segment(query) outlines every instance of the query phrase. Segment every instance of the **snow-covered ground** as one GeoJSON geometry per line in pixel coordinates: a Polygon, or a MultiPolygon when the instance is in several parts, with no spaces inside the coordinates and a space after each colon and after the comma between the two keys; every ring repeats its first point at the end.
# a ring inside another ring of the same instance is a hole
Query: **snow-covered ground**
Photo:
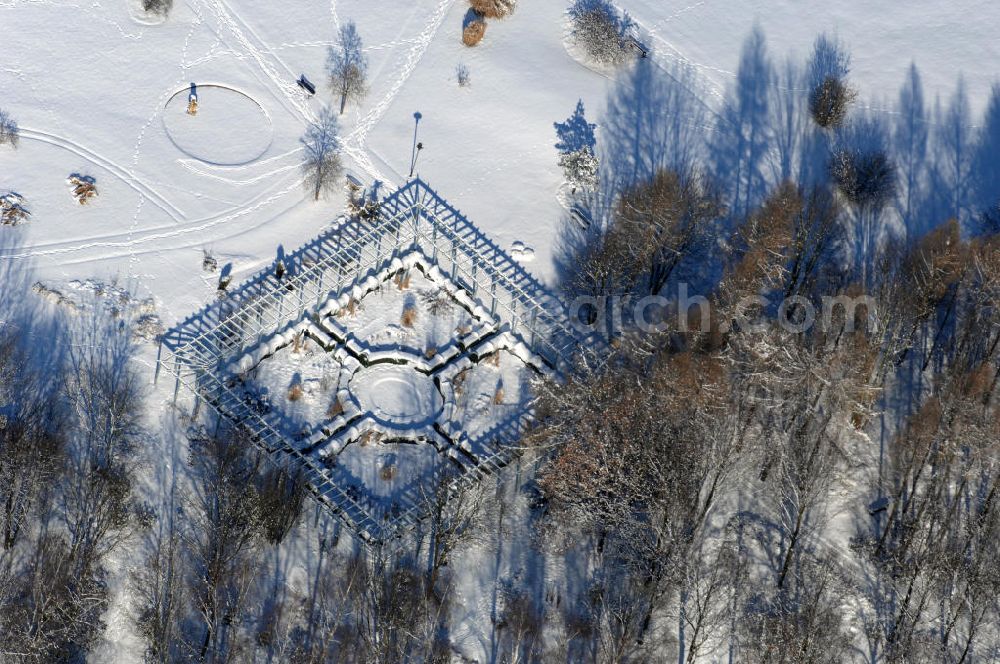
{"type": "MultiPolygon", "coordinates": [[[[90,3],[8,0],[0,4],[0,19],[8,36],[0,47],[0,103],[23,127],[19,150],[0,150],[0,189],[23,194],[33,215],[18,233],[24,246],[3,249],[3,260],[32,260],[44,279],[132,278],[145,296],[153,296],[168,324],[211,298],[217,278],[199,270],[202,248],[233,264],[236,282],[274,258],[276,246],[295,247],[337,216],[343,201],[311,202],[300,187],[298,138],[320,107],[333,101],[326,89],[310,99],[294,82],[301,73],[321,82],[326,50],[343,21],[356,20],[370,63],[370,92],[359,106],[349,105],[342,121],[349,166],[362,179],[380,178],[391,187],[404,181],[410,165],[415,112],[420,112],[419,139],[424,145],[416,170],[505,248],[520,240],[537,255],[531,270],[543,278],[552,276],[551,253],[561,216],[557,196],[562,177],[555,160],[553,122],[564,119],[581,97],[591,118],[599,119],[611,79],[577,62],[565,48],[565,2],[524,2],[510,19],[491,23],[483,43],[471,50],[459,38],[466,5],[458,0],[412,0],[372,4],[365,0],[296,4],[199,0],[178,3],[166,23],[139,20],[134,0],[90,3]],[[75,172],[96,177],[100,195],[85,207],[72,200],[64,179],[75,172]],[[192,82],[201,90],[199,114],[193,118],[180,111],[192,82]],[[469,68],[472,85],[459,88],[454,70],[460,62],[469,68]],[[212,126],[213,131],[189,130],[184,119],[212,126]]],[[[948,99],[961,72],[965,78],[974,115],[982,109],[1000,59],[1000,47],[990,33],[1000,8],[984,2],[883,4],[849,0],[834,5],[774,0],[738,4],[633,0],[622,4],[649,35],[654,59],[666,68],[678,60],[695,66],[710,107],[733,81],[740,44],[755,22],[762,26],[776,58],[792,51],[803,60],[818,31],[835,31],[853,52],[852,77],[865,103],[888,109],[911,60],[920,68],[928,97],[948,99]]]]}
{"type": "MultiPolygon", "coordinates": [[[[138,0],[0,0],[0,103],[22,126],[19,149],[0,148],[0,192],[21,194],[32,217],[17,228],[0,227],[0,259],[35,268],[43,296],[62,304],[78,289],[128,289],[153,331],[173,324],[215,298],[219,274],[202,269],[203,252],[210,251],[238,282],[272,262],[279,248],[294,249],[336,219],[344,207],[341,196],[314,203],[302,188],[300,135],[323,106],[336,102],[324,87],[312,98],[294,83],[301,73],[321,84],[326,51],[344,21],[356,21],[370,62],[369,93],[360,105],[349,104],[341,120],[346,167],[364,181],[379,179],[390,189],[403,184],[409,171],[416,123],[423,148],[416,171],[515,258],[535,257],[529,269],[543,280],[554,278],[553,256],[563,216],[553,122],[563,120],[582,98],[590,118],[599,122],[614,78],[579,62],[566,47],[565,0],[522,0],[512,18],[490,24],[484,41],[472,50],[461,45],[460,32],[467,5],[461,0],[337,0],[294,3],[224,0],[178,0],[168,21],[148,20],[137,7],[138,0]],[[65,179],[73,172],[95,178],[99,196],[79,205],[65,179]],[[455,77],[458,64],[467,65],[472,85],[460,88],[455,77]],[[198,114],[186,114],[192,83],[198,92],[198,114]]],[[[741,2],[622,0],[621,4],[641,26],[658,68],[689,63],[698,74],[698,92],[709,109],[717,109],[727,87],[733,84],[741,43],[756,22],[763,28],[772,56],[805,58],[814,37],[823,30],[837,34],[853,53],[852,77],[864,105],[888,114],[911,60],[920,69],[928,99],[947,101],[962,73],[976,119],[1000,68],[1000,46],[994,34],[1000,21],[1000,4],[976,0],[879,3],[857,0],[828,3],[776,0],[741,2]]],[[[285,406],[289,415],[310,424],[328,415],[343,368],[332,355],[308,346],[297,352],[286,346],[268,367],[284,400],[298,373],[306,395],[285,406]]],[[[470,423],[491,406],[502,383],[505,403],[522,401],[517,357],[501,352],[499,367],[476,366],[467,379],[460,405],[470,423]]],[[[404,445],[381,451],[378,465],[344,463],[366,483],[396,491],[403,480],[386,468],[421,464],[424,447],[404,445]]],[[[368,299],[358,314],[365,340],[375,347],[397,334],[402,292],[388,288],[378,308],[368,299]]],[[[445,342],[449,331],[420,317],[409,339],[418,352],[445,342]]],[[[121,603],[113,605],[109,642],[128,634],[121,603]]],[[[135,654],[111,645],[101,652],[108,661],[121,661],[135,654]]],[[[149,399],[154,412],[171,394],[162,382],[149,399]]],[[[142,358],[152,371],[156,347],[149,343],[142,358]]]]}

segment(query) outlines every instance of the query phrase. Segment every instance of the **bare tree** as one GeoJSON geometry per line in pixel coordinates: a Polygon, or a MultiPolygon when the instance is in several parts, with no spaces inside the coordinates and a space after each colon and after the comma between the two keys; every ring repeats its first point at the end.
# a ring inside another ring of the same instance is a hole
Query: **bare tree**
{"type": "Polygon", "coordinates": [[[444,472],[431,490],[423,491],[422,499],[427,509],[429,530],[427,587],[432,590],[437,589],[441,569],[449,564],[452,554],[462,546],[476,541],[480,536],[487,489],[481,484],[458,484],[455,477],[444,472]]]}
{"type": "Polygon", "coordinates": [[[346,574],[355,579],[352,589],[352,625],[360,637],[358,660],[375,664],[392,664],[405,661],[445,661],[450,650],[444,636],[450,608],[449,597],[438,597],[426,584],[426,575],[420,572],[408,558],[396,557],[392,559],[383,551],[372,551],[357,557],[348,564],[354,569],[346,574]]]}
{"type": "Polygon", "coordinates": [[[143,435],[141,424],[142,401],[139,378],[130,364],[136,349],[128,327],[94,313],[73,331],[78,342],[69,353],[70,371],[67,394],[74,412],[73,432],[69,440],[68,458],[70,477],[61,484],[60,499],[72,554],[77,564],[76,573],[83,574],[131,535],[130,525],[137,514],[133,486],[137,463],[137,446],[143,435]]]}
{"type": "Polygon", "coordinates": [[[512,664],[525,664],[538,661],[542,648],[542,633],[544,625],[544,616],[537,606],[530,592],[512,583],[503,584],[498,602],[500,606],[498,611],[499,623],[498,628],[501,634],[500,660],[512,664]]]}
{"type": "Polygon", "coordinates": [[[4,110],[0,108],[0,145],[6,143],[10,145],[14,148],[17,148],[19,139],[19,130],[17,122],[4,110]]]}
{"type": "Polygon", "coordinates": [[[335,94],[340,94],[340,114],[343,114],[348,101],[358,101],[366,95],[367,60],[362,51],[362,41],[355,24],[352,20],[341,26],[337,45],[328,49],[327,68],[330,85],[335,94]]]}
{"type": "Polygon", "coordinates": [[[314,200],[318,201],[321,195],[326,195],[337,190],[339,178],[343,169],[339,154],[340,142],[338,133],[339,129],[336,116],[328,109],[324,109],[316,122],[310,124],[300,142],[305,150],[305,159],[302,166],[306,187],[314,196],[314,200]]]}
{"type": "Polygon", "coordinates": [[[184,547],[184,535],[183,506],[189,499],[175,477],[170,480],[165,499],[159,506],[158,518],[149,531],[144,541],[147,550],[143,563],[131,573],[130,580],[134,601],[136,629],[145,642],[147,661],[165,664],[182,659],[189,651],[184,649],[184,631],[182,622],[189,617],[187,612],[190,605],[190,589],[187,583],[190,573],[184,547]]]}
{"type": "Polygon", "coordinates": [[[267,465],[257,478],[257,498],[260,504],[260,509],[262,533],[269,543],[279,545],[293,528],[301,515],[306,495],[305,483],[300,471],[293,468],[273,466],[268,460],[262,459],[258,465],[267,465]]]}
{"type": "Polygon", "coordinates": [[[239,660],[250,644],[240,629],[257,564],[255,550],[260,532],[259,502],[255,496],[254,479],[257,470],[247,453],[252,446],[249,433],[239,429],[222,429],[218,435],[199,437],[191,441],[191,464],[195,480],[195,487],[191,501],[191,529],[187,546],[192,568],[191,587],[196,614],[200,619],[200,630],[191,630],[189,648],[200,659],[213,662],[230,662],[239,660]]]}
{"type": "Polygon", "coordinates": [[[43,355],[25,333],[30,326],[0,323],[0,511],[0,522],[2,526],[3,548],[9,550],[17,544],[26,528],[30,531],[30,520],[46,486],[62,473],[68,416],[61,394],[66,374],[59,351],[59,343],[48,345],[43,355]]]}
{"type": "Polygon", "coordinates": [[[701,180],[689,174],[663,169],[651,180],[623,192],[619,204],[615,222],[610,232],[612,241],[626,252],[635,285],[642,294],[655,295],[660,293],[674,272],[683,261],[701,248],[721,210],[717,195],[701,180]]]}
{"type": "Polygon", "coordinates": [[[846,78],[850,70],[850,56],[837,40],[821,34],[814,43],[813,52],[808,64],[809,102],[810,111],[817,125],[823,128],[837,128],[845,118],[849,107],[856,97],[856,93],[848,84],[846,78]]]}
{"type": "Polygon", "coordinates": [[[849,661],[852,645],[841,606],[844,589],[836,569],[830,561],[811,559],[795,577],[795,588],[784,591],[763,590],[750,597],[739,620],[737,637],[739,661],[765,662],[769,664],[834,664],[849,661]]]}

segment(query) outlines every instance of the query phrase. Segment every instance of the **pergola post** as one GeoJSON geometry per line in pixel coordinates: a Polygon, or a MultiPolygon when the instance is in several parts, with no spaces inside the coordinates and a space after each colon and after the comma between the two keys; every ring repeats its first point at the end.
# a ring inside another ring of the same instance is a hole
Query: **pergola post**
{"type": "Polygon", "coordinates": [[[177,355],[175,355],[175,366],[174,370],[175,378],[175,384],[173,396],[173,405],[176,406],[180,383],[180,357],[177,355]]]}
{"type": "Polygon", "coordinates": [[[162,347],[163,343],[161,338],[158,344],[156,363],[155,370],[154,369],[153,385],[156,386],[161,367],[161,361],[162,347]]]}

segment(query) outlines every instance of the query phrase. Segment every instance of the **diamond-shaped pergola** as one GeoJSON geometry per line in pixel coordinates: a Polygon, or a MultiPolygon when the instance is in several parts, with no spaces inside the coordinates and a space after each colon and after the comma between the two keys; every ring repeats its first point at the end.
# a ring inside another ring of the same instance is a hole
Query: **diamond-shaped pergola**
{"type": "Polygon", "coordinates": [[[349,372],[399,366],[433,380],[437,390],[446,394],[457,371],[503,349],[539,372],[558,371],[581,341],[567,320],[564,309],[538,281],[418,178],[382,200],[376,219],[354,218],[334,227],[283,259],[287,273],[278,280],[272,266],[167,332],[162,336],[158,364],[176,376],[175,399],[182,384],[227,420],[241,423],[277,465],[302,473],[311,492],[367,544],[385,543],[418,524],[426,508],[418,501],[395,506],[392,511],[378,511],[344,481],[343,473],[328,461],[342,447],[373,431],[395,438],[428,443],[454,463],[453,493],[501,469],[510,460],[509,444],[516,443],[533,412],[527,405],[492,429],[470,437],[445,406],[414,418],[388,418],[355,398],[345,399],[345,410],[304,434],[292,435],[279,424],[280,414],[248,395],[241,375],[301,333],[336,355],[349,372]],[[417,269],[445,288],[455,300],[484,324],[476,332],[457,340],[432,357],[403,351],[367,348],[334,317],[349,301],[362,299],[391,273],[403,269],[417,269]]]}

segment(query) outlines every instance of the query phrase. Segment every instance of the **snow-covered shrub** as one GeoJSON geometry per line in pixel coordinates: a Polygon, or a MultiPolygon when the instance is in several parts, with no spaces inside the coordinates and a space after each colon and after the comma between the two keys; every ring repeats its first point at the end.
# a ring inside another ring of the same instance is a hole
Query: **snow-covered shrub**
{"type": "Polygon", "coordinates": [[[808,64],[809,102],[810,113],[819,127],[834,128],[840,126],[846,116],[848,108],[856,97],[855,91],[847,84],[846,78],[849,72],[850,58],[840,43],[824,35],[820,35],[815,42],[813,52],[808,64]]]}
{"type": "Polygon", "coordinates": [[[453,310],[454,302],[449,294],[444,289],[422,290],[419,297],[422,303],[431,315],[437,316],[449,313],[453,310]]]}
{"type": "Polygon", "coordinates": [[[142,0],[143,8],[147,13],[158,14],[165,17],[168,15],[173,5],[173,0],[142,0]]]}
{"type": "Polygon", "coordinates": [[[559,164],[562,168],[566,179],[574,192],[578,189],[590,189],[596,186],[599,162],[598,158],[589,148],[585,147],[578,150],[560,155],[559,164]]]}
{"type": "Polygon", "coordinates": [[[462,40],[465,45],[469,47],[476,46],[482,39],[486,30],[486,23],[481,15],[477,14],[467,21],[463,29],[462,40]]]}
{"type": "Polygon", "coordinates": [[[628,41],[632,36],[634,25],[628,15],[620,16],[616,8],[607,0],[576,0],[569,11],[573,26],[572,31],[577,44],[583,47],[589,56],[598,63],[612,65],[622,65],[629,57],[628,41]]]}
{"type": "Polygon", "coordinates": [[[494,19],[501,19],[511,15],[516,7],[516,0],[470,0],[470,4],[473,10],[484,17],[494,19]]]}
{"type": "Polygon", "coordinates": [[[5,111],[0,108],[0,145],[8,144],[15,148],[18,146],[19,130],[16,121],[5,111]]]}

